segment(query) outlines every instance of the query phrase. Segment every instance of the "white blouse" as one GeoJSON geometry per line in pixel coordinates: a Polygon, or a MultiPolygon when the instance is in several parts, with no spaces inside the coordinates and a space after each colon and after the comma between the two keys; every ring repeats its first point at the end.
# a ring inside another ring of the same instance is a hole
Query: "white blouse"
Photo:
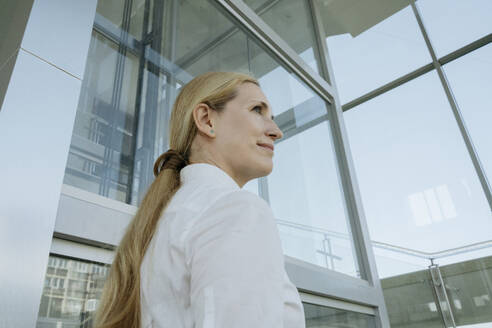
{"type": "Polygon", "coordinates": [[[263,199],[248,191],[241,189],[225,171],[211,164],[197,163],[184,167],[180,172],[182,185],[170,201],[160,220],[154,236],[146,252],[141,268],[141,300],[142,328],[292,328],[305,328],[305,321],[303,307],[297,290],[286,274],[280,238],[271,208],[263,199]]]}

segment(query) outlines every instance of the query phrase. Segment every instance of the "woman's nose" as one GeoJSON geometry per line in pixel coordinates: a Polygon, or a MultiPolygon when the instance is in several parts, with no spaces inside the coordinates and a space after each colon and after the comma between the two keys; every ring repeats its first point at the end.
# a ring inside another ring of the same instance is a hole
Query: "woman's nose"
{"type": "Polygon", "coordinates": [[[272,132],[269,134],[272,136],[276,139],[281,139],[283,137],[283,133],[280,128],[279,128],[275,122],[273,122],[274,127],[272,132]]]}

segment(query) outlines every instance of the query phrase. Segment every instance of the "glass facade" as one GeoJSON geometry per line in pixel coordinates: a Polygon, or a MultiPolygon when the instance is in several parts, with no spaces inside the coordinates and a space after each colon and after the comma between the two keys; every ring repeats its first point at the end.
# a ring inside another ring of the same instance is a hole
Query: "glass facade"
{"type": "MultiPolygon", "coordinates": [[[[155,0],[152,14],[144,14],[146,6],[138,2],[121,2],[123,13],[110,11],[111,4],[100,1],[97,10],[64,183],[119,201],[137,205],[153,179],[152,165],[157,157],[168,149],[167,129],[172,105],[180,87],[197,75],[213,70],[246,72],[257,78],[272,107],[276,122],[285,135],[278,143],[274,164],[274,173],[266,179],[263,190],[257,180],[250,181],[245,187],[268,199],[279,224],[285,254],[318,266],[357,277],[361,276],[352,238],[333,144],[327,103],[270,53],[253,37],[241,28],[212,1],[166,2],[155,0]]],[[[284,4],[263,10],[267,17],[274,17],[284,4]]],[[[300,29],[309,35],[313,34],[312,27],[300,29]]],[[[298,7],[288,2],[288,12],[298,7]]],[[[312,51],[315,40],[311,35],[309,43],[312,51]]],[[[307,20],[301,23],[311,26],[307,20]]]]}
{"type": "MultiPolygon", "coordinates": [[[[54,255],[50,255],[41,304],[38,315],[37,328],[93,328],[93,316],[100,300],[103,286],[109,272],[109,266],[101,264],[54,255]]],[[[343,328],[347,327],[368,328],[376,328],[374,316],[366,314],[323,306],[309,303],[303,303],[307,328],[343,328]]]]}
{"type": "Polygon", "coordinates": [[[153,178],[152,167],[154,160],[168,148],[167,129],[172,104],[181,86],[197,75],[211,70],[238,71],[249,73],[258,79],[271,104],[277,123],[285,133],[325,114],[326,110],[324,103],[306,86],[259,45],[257,41],[237,26],[211,1],[175,2],[153,1],[153,15],[144,14],[146,8],[143,2],[120,1],[116,4],[100,1],[97,10],[78,110],[64,183],[137,206],[153,178]],[[111,11],[113,5],[126,12],[111,11]]]}
{"type": "MultiPolygon", "coordinates": [[[[492,227],[490,209],[468,155],[451,110],[436,73],[432,71],[366,102],[346,112],[345,116],[366,214],[368,219],[371,238],[374,242],[382,242],[397,247],[431,253],[489,240],[492,227]],[[405,232],[404,237],[394,231],[405,232]],[[418,105],[414,99],[422,99],[418,105]],[[463,235],[462,231],[470,232],[463,235]]],[[[380,277],[386,277],[385,267],[381,267],[379,271],[380,277]]],[[[406,272],[406,267],[402,266],[401,271],[406,272]]],[[[395,270],[394,264],[390,269],[395,270]]]]}
{"type": "Polygon", "coordinates": [[[324,10],[333,14],[324,16],[325,36],[346,125],[362,200],[389,316],[391,327],[489,327],[492,321],[486,313],[490,302],[490,274],[488,267],[492,253],[492,219],[489,177],[492,163],[490,129],[491,116],[490,89],[491,47],[489,43],[492,29],[489,18],[490,3],[486,1],[442,1],[420,0],[410,6],[396,3],[371,10],[362,4],[349,8],[330,1],[322,1],[324,10]],[[339,12],[350,17],[341,26],[336,19],[329,20],[339,12]],[[438,63],[432,63],[431,51],[437,55],[438,63]],[[424,35],[428,35],[431,42],[426,44],[424,35]],[[459,128],[462,122],[466,132],[459,128]]]}
{"type": "Polygon", "coordinates": [[[323,122],[282,142],[276,148],[276,153],[274,159],[274,170],[268,177],[268,187],[270,203],[278,221],[281,238],[285,254],[328,269],[333,270],[357,277],[361,277],[356,257],[353,250],[348,216],[343,200],[334,153],[333,146],[330,142],[330,126],[327,122],[323,122]]]}
{"type": "MultiPolygon", "coordinates": [[[[157,157],[168,149],[168,126],[172,105],[182,86],[196,76],[208,71],[242,71],[257,78],[272,107],[275,120],[285,137],[277,142],[273,174],[250,182],[243,187],[269,201],[277,222],[285,255],[293,258],[295,281],[330,290],[322,293],[314,287],[304,291],[371,307],[375,315],[304,303],[307,327],[385,327],[386,306],[391,327],[486,327],[491,326],[492,200],[489,180],[492,172],[490,91],[492,87],[490,2],[486,0],[452,0],[384,1],[371,5],[366,2],[319,0],[244,0],[251,13],[238,13],[226,6],[237,1],[207,0],[188,1],[140,0],[98,0],[64,179],[65,184],[80,192],[85,202],[104,208],[104,216],[112,210],[130,213],[139,203],[153,179],[152,165],[157,157]],[[256,37],[252,27],[243,26],[240,19],[246,15],[269,26],[275,39],[281,39],[317,74],[307,77],[294,66],[276,55],[268,41],[256,37]],[[322,75],[337,94],[333,95],[315,82],[322,75]],[[375,265],[381,282],[384,299],[379,293],[375,265]],[[335,109],[344,111],[341,119],[335,109]]],[[[109,266],[51,254],[40,305],[37,327],[91,327],[90,315],[96,307],[109,266]]],[[[77,237],[94,246],[107,241],[87,239],[85,226],[77,237]]],[[[66,208],[84,208],[67,202],[66,208]]],[[[108,235],[117,233],[108,225],[108,235]]]]}

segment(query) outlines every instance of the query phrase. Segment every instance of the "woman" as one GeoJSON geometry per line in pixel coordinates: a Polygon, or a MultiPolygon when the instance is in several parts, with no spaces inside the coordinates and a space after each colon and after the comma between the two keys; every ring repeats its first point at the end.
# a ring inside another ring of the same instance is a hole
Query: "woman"
{"type": "Polygon", "coordinates": [[[263,199],[241,188],[250,180],[267,175],[272,171],[273,143],[283,135],[275,123],[267,100],[260,88],[258,81],[247,75],[229,72],[210,72],[197,77],[183,87],[174,104],[170,124],[170,150],[159,157],[154,166],[155,180],[150,187],[118,248],[103,294],[96,319],[96,327],[232,328],[236,327],[259,328],[276,327],[293,328],[304,327],[304,313],[297,290],[286,275],[279,236],[271,209],[263,199]]]}

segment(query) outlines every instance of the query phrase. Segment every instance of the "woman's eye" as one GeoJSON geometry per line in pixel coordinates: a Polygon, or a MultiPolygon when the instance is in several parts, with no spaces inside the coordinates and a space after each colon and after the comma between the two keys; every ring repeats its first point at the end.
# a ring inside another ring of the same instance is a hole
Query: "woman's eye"
{"type": "Polygon", "coordinates": [[[256,106],[252,109],[254,110],[259,109],[259,111],[257,112],[261,113],[262,107],[258,106],[256,106]]]}

